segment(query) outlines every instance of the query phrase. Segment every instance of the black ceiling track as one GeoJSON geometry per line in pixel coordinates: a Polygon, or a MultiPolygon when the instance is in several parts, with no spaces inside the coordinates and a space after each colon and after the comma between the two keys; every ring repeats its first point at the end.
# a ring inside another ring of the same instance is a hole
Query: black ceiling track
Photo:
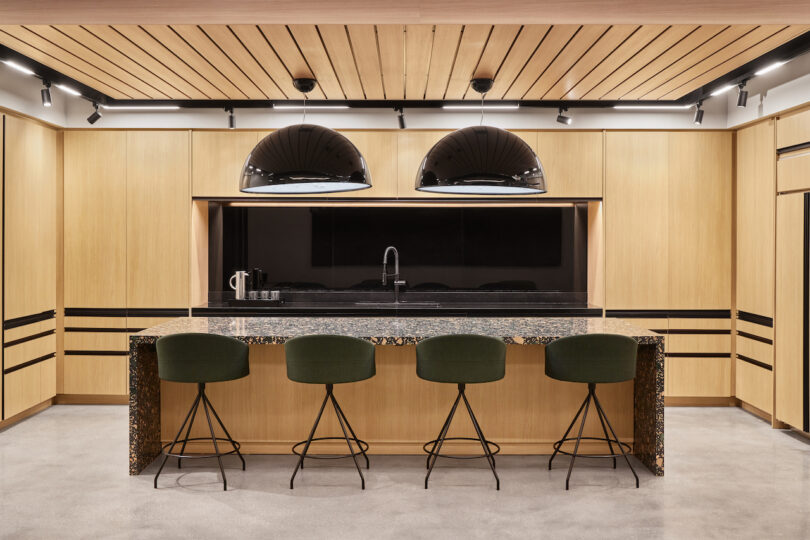
{"type": "MultiPolygon", "coordinates": [[[[810,51],[810,31],[795,38],[676,100],[612,100],[608,101],[592,100],[513,100],[493,101],[488,104],[513,104],[529,108],[611,108],[617,105],[633,105],[678,106],[691,105],[709,98],[712,92],[726,85],[735,85],[752,78],[755,72],[777,61],[787,61],[810,51]]],[[[274,105],[303,105],[305,100],[185,100],[115,99],[5,46],[0,44],[0,60],[12,60],[24,65],[36,73],[37,77],[55,84],[63,84],[79,91],[84,99],[104,105],[152,106],[171,105],[183,108],[270,108],[274,105]]],[[[445,105],[456,105],[475,106],[477,102],[468,100],[307,100],[307,105],[345,105],[351,108],[380,109],[415,108],[439,108],[445,105]]]]}

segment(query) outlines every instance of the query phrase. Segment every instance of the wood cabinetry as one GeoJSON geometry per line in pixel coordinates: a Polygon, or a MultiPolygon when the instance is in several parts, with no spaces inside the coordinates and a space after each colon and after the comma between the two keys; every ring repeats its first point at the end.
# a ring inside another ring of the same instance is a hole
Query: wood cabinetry
{"type": "Polygon", "coordinates": [[[779,155],[777,163],[778,191],[785,192],[810,189],[810,148],[790,152],[779,155]]]}
{"type": "Polygon", "coordinates": [[[543,166],[547,177],[548,191],[543,197],[572,198],[601,198],[603,193],[603,132],[551,131],[541,132],[537,133],[535,150],[543,166]]]}
{"type": "Polygon", "coordinates": [[[810,142],[810,109],[781,117],[777,121],[776,148],[781,149],[805,143],[810,142]]]}

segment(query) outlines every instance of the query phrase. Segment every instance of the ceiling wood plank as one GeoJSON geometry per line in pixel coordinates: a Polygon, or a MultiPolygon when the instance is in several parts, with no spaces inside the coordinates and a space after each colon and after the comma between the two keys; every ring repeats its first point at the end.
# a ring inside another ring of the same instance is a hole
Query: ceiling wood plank
{"type": "Polygon", "coordinates": [[[674,76],[691,67],[698,61],[715,53],[756,29],[754,25],[742,25],[727,28],[715,36],[691,50],[645,81],[620,97],[620,99],[639,99],[644,95],[656,88],[674,76]]]}
{"type": "Polygon", "coordinates": [[[521,29],[521,25],[495,25],[486,44],[478,64],[473,74],[473,78],[492,78],[494,79],[505,59],[521,29]]]}
{"type": "Polygon", "coordinates": [[[381,59],[378,47],[376,30],[374,25],[348,25],[347,27],[356,65],[366,99],[380,100],[385,99],[381,66],[381,59]]]}
{"type": "Polygon", "coordinates": [[[444,98],[450,100],[458,100],[463,98],[469,86],[470,82],[479,63],[493,28],[491,25],[466,25],[463,30],[458,50],[444,98]]]}
{"type": "Polygon", "coordinates": [[[580,99],[597,85],[603,81],[637,54],[665,31],[669,27],[665,25],[643,25],[617,48],[587,75],[560,99],[580,99]]]}
{"type": "Polygon", "coordinates": [[[429,25],[407,25],[405,31],[405,98],[409,100],[419,100],[424,99],[427,83],[432,47],[434,36],[433,27],[429,25]]]}
{"type": "Polygon", "coordinates": [[[316,27],[312,25],[289,25],[289,30],[298,47],[305,58],[327,99],[345,99],[346,95],[339,82],[316,27]]]}
{"type": "Polygon", "coordinates": [[[150,99],[168,99],[172,94],[174,89],[164,83],[151,86],[148,77],[142,80],[126,69],[131,66],[117,64],[104,57],[97,50],[80,43],[53,27],[38,25],[25,27],[30,31],[76,57],[81,58],[97,67],[102,71],[134,88],[150,99]]]}
{"type": "Polygon", "coordinates": [[[130,90],[131,94],[107,84],[108,77],[100,80],[80,69],[72,66],[61,59],[65,55],[59,55],[58,51],[51,49],[51,53],[46,53],[8,33],[0,25],[0,43],[40,63],[48,66],[73,79],[116,99],[134,99],[140,94],[130,90]],[[53,53],[60,56],[52,56],[53,53]]]}
{"type": "Polygon", "coordinates": [[[282,99],[286,97],[284,93],[265,69],[263,64],[264,58],[260,64],[259,59],[255,57],[256,51],[250,51],[226,25],[204,25],[199,27],[207,36],[269,99],[282,99]]]}
{"type": "Polygon", "coordinates": [[[554,25],[550,30],[523,69],[503,96],[506,99],[520,99],[545,71],[558,55],[562,53],[568,44],[582,28],[575,25],[554,25]]]}
{"type": "Polygon", "coordinates": [[[810,30],[810,25],[794,25],[788,27],[721,64],[691,80],[687,83],[663,96],[659,99],[676,99],[715,80],[743,64],[747,63],[800,35],[810,30]]]}
{"type": "MultiPolygon", "coordinates": [[[[266,40],[270,45],[290,74],[292,78],[315,78],[314,74],[289,31],[287,27],[283,25],[262,25],[258,28],[266,40]]],[[[319,82],[314,89],[306,96],[311,99],[326,99],[319,82]]],[[[297,90],[290,96],[301,97],[297,90]]]]}
{"type": "Polygon", "coordinates": [[[385,98],[390,99],[404,99],[405,95],[405,30],[403,25],[380,25],[376,27],[385,98]]]}
{"type": "Polygon", "coordinates": [[[172,53],[152,36],[140,27],[132,25],[122,25],[113,27],[123,35],[154,58],[159,58],[161,62],[184,79],[190,82],[210,99],[223,99],[227,96],[182,60],[172,53]]]}
{"type": "MultiPolygon", "coordinates": [[[[538,48],[539,45],[551,28],[551,25],[528,25],[522,27],[510,47],[503,61],[494,74],[494,84],[487,96],[491,99],[498,99],[505,93],[538,48]]],[[[479,99],[478,95],[470,89],[465,97],[469,99],[479,99]]]]}
{"type": "Polygon", "coordinates": [[[143,25],[141,29],[172,54],[180,59],[215,88],[229,99],[246,99],[246,95],[196,50],[185,41],[170,27],[166,25],[143,25]]]}
{"type": "Polygon", "coordinates": [[[298,97],[298,92],[293,85],[291,76],[288,70],[256,25],[233,25],[230,29],[266,72],[287,98],[294,98],[298,97]]]}
{"type": "Polygon", "coordinates": [[[81,26],[87,31],[117,50],[175,88],[180,93],[190,99],[205,99],[205,95],[198,89],[139,47],[110,26],[81,26]]]}
{"type": "Polygon", "coordinates": [[[539,99],[554,100],[560,100],[585,77],[605,61],[607,57],[611,54],[635,32],[640,28],[635,25],[617,25],[611,27],[599,40],[596,44],[589,49],[551,88],[545,91],[541,85],[537,84],[528,92],[526,96],[542,95],[539,99]]]}
{"type": "Polygon", "coordinates": [[[221,73],[244,94],[250,99],[266,99],[267,97],[257,85],[231,61],[229,57],[219,49],[197,25],[176,25],[171,27],[178,35],[221,73]]]}
{"type": "MultiPolygon", "coordinates": [[[[644,52],[651,48],[655,55],[635,71],[629,73],[626,79],[618,81],[616,85],[595,99],[618,99],[644,81],[654,76],[700,44],[710,39],[727,28],[727,26],[719,25],[701,26],[674,43],[668,32],[663,35],[669,39],[658,39],[649,46],[644,52]],[[665,41],[668,45],[661,49],[665,41]]],[[[643,54],[638,55],[646,59],[647,55],[643,54]]]]}
{"type": "Polygon", "coordinates": [[[430,64],[425,95],[426,99],[443,99],[446,91],[459,46],[463,29],[463,25],[442,25],[435,28],[430,64]]]}
{"type": "Polygon", "coordinates": [[[365,96],[349,38],[346,26],[342,25],[318,25],[318,29],[325,48],[345,95],[347,99],[364,99],[365,96]]]}

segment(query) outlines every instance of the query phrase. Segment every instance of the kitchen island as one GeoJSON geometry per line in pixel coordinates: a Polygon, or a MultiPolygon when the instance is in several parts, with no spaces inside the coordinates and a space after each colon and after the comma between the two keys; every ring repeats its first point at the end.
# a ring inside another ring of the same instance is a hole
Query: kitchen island
{"type": "MultiPolygon", "coordinates": [[[[156,342],[159,337],[176,333],[197,332],[231,336],[250,344],[251,375],[242,380],[210,385],[210,396],[235,439],[242,443],[242,453],[287,453],[293,443],[303,438],[315,415],[324,388],[291,382],[286,377],[282,343],[293,337],[308,334],[341,334],[365,339],[377,345],[377,376],[364,382],[338,386],[335,391],[359,435],[371,444],[370,453],[399,454],[420,453],[422,444],[435,436],[455,392],[455,386],[425,382],[416,377],[414,345],[423,339],[442,334],[478,334],[502,338],[507,344],[506,377],[495,383],[471,386],[468,392],[489,439],[500,443],[505,454],[549,454],[587,392],[585,385],[554,381],[544,375],[544,345],[564,336],[609,333],[631,336],[639,342],[637,376],[633,382],[600,385],[597,392],[621,439],[632,443],[633,453],[653,474],[664,475],[664,362],[663,337],[615,319],[523,317],[198,317],[175,319],[131,336],[129,384],[130,400],[130,474],[138,474],[159,455],[162,442],[171,440],[195,394],[194,385],[162,382],[158,379],[156,342]]],[[[599,432],[595,418],[589,418],[584,434],[599,432]]],[[[600,443],[582,445],[585,453],[600,453],[600,443]]],[[[342,448],[325,444],[318,452],[343,452],[342,448]]],[[[321,428],[325,431],[337,427],[326,421],[321,428]]],[[[202,443],[191,450],[207,451],[202,443]]]]}

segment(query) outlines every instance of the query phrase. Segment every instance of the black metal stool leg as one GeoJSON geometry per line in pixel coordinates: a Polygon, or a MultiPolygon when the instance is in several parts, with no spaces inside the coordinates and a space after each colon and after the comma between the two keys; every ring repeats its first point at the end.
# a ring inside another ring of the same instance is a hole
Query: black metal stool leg
{"type": "MultiPolygon", "coordinates": [[[[450,412],[446,418],[444,422],[440,431],[440,434],[444,433],[448,427],[457,405],[461,398],[461,394],[459,393],[452,407],[450,412]]],[[[436,449],[437,444],[439,439],[437,438],[432,446],[430,453],[428,453],[426,460],[426,469],[430,468],[431,457],[432,457],[436,449]]]]}
{"type": "MultiPolygon", "coordinates": [[[[611,438],[606,427],[604,419],[604,413],[601,408],[600,404],[595,399],[596,408],[597,412],[602,428],[604,434],[611,454],[614,454],[611,438]]],[[[617,465],[616,457],[613,457],[612,460],[613,468],[616,469],[617,465]]],[[[596,396],[594,391],[594,400],[596,396]]]]}
{"type": "Polygon", "coordinates": [[[233,439],[230,435],[227,429],[217,413],[211,402],[207,397],[207,395],[203,394],[203,398],[214,415],[215,418],[221,427],[228,440],[229,440],[242,463],[243,472],[246,468],[245,460],[242,455],[237,445],[233,439]]]}
{"type": "MultiPolygon", "coordinates": [[[[633,467],[625,450],[623,446],[620,441],[618,444],[623,456],[625,459],[631,471],[635,478],[636,488],[639,488],[639,478],[633,467]]],[[[612,427],[606,415],[604,415],[604,411],[602,409],[602,413],[607,424],[614,438],[618,441],[618,437],[612,427]]],[[[601,410],[602,408],[600,403],[594,392],[593,396],[597,408],[601,410]]]]}
{"type": "MultiPolygon", "coordinates": [[[[565,440],[579,417],[586,404],[590,398],[589,394],[582,403],[579,409],[562,437],[561,441],[565,440]]],[[[552,462],[555,457],[558,453],[562,444],[561,442],[560,447],[555,448],[549,460],[548,465],[548,470],[551,470],[552,466],[552,462]]]]}
{"type": "Polygon", "coordinates": [[[315,422],[307,439],[304,449],[299,457],[298,462],[290,480],[290,489],[294,489],[294,479],[299,469],[303,467],[303,462],[310,446],[326,405],[329,400],[329,396],[331,395],[331,385],[327,385],[327,391],[317,416],[315,422]]]}
{"type": "MultiPolygon", "coordinates": [[[[186,445],[188,441],[193,424],[194,420],[195,420],[202,394],[198,389],[198,393],[192,408],[191,420],[188,425],[186,432],[179,454],[183,455],[185,452],[186,445]]],[[[178,469],[180,469],[182,462],[182,458],[178,457],[177,462],[178,469]]],[[[173,453],[173,448],[168,451],[173,453]]]]}
{"type": "MultiPolygon", "coordinates": [[[[338,414],[342,418],[354,440],[358,441],[359,440],[356,435],[349,422],[348,419],[333,394],[332,395],[332,400],[338,414]]],[[[367,469],[370,469],[370,464],[369,459],[366,452],[363,448],[361,444],[358,444],[359,449],[365,459],[367,469]]]]}
{"type": "Polygon", "coordinates": [[[158,478],[162,471],[168,459],[168,454],[173,452],[174,448],[178,441],[183,430],[191,415],[193,410],[197,407],[200,399],[199,394],[198,395],[188,412],[175,437],[168,451],[165,455],[157,472],[154,479],[154,488],[157,489],[157,482],[158,478]]]}
{"type": "MultiPolygon", "coordinates": [[[[203,400],[203,406],[206,416],[214,447],[214,449],[218,462],[218,463],[223,480],[223,490],[227,490],[227,480],[221,458],[221,455],[219,451],[216,437],[207,404],[205,400],[203,400]]],[[[203,385],[203,393],[204,391],[204,383],[203,385]]]]}
{"type": "Polygon", "coordinates": [[[500,486],[499,477],[495,468],[494,458],[491,454],[488,443],[486,441],[471,407],[462,387],[461,394],[481,444],[488,462],[495,477],[496,481],[496,490],[499,490],[500,486]]]}
{"type": "Polygon", "coordinates": [[[566,479],[566,490],[570,489],[569,488],[569,484],[570,478],[575,460],[578,452],[578,448],[581,440],[583,431],[587,417],[588,412],[592,395],[590,391],[586,400],[585,408],[582,421],[579,430],[573,454],[571,455],[571,459],[566,479]]]}
{"type": "MultiPolygon", "coordinates": [[[[361,478],[361,489],[365,490],[365,480],[353,449],[350,438],[345,426],[342,416],[339,411],[335,398],[332,392],[330,390],[330,397],[332,402],[347,444],[352,458],[358,472],[361,478]]],[[[360,444],[358,441],[358,447],[362,449],[360,444]]]]}
{"type": "Polygon", "coordinates": [[[425,479],[425,489],[428,489],[428,481],[440,452],[446,436],[460,400],[461,395],[460,393],[451,410],[448,420],[445,425],[437,440],[437,446],[435,449],[435,453],[432,454],[433,459],[430,463],[425,479]]]}

